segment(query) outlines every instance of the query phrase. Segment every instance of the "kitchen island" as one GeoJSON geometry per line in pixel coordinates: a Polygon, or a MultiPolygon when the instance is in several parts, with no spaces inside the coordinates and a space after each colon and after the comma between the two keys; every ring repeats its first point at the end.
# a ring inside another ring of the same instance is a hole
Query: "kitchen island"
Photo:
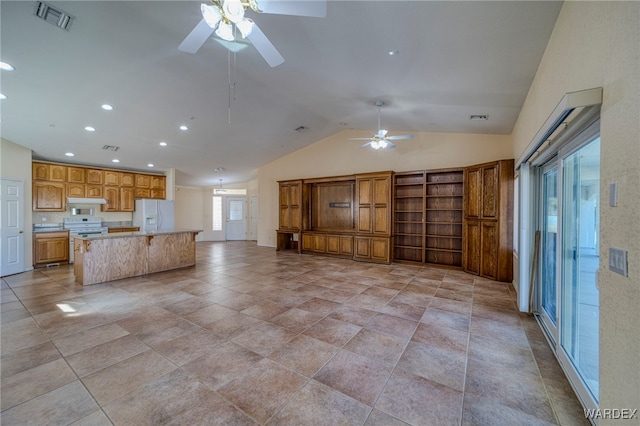
{"type": "Polygon", "coordinates": [[[107,234],[99,234],[82,237],[75,237],[74,252],[75,256],[74,271],[76,282],[87,285],[99,283],[191,266],[195,265],[196,235],[202,230],[174,230],[172,231],[135,232],[126,232],[107,234]]]}

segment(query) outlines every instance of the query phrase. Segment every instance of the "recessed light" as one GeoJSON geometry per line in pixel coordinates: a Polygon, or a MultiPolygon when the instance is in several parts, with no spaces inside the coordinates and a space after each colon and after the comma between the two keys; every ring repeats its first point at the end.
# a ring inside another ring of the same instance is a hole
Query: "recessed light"
{"type": "Polygon", "coordinates": [[[165,146],[169,145],[165,142],[160,142],[159,145],[163,147],[167,147],[165,146]]]}
{"type": "Polygon", "coordinates": [[[7,96],[1,93],[0,94],[0,100],[4,100],[7,99],[7,96]]]}
{"type": "Polygon", "coordinates": [[[182,125],[178,128],[183,131],[187,131],[188,129],[189,128],[185,125],[182,125]]]}
{"type": "Polygon", "coordinates": [[[73,157],[74,155],[74,153],[70,152],[68,152],[64,154],[66,155],[64,156],[73,157]]]}
{"type": "Polygon", "coordinates": [[[147,167],[151,167],[150,168],[154,167],[154,164],[153,163],[149,163],[148,165],[147,163],[147,167]]]}
{"type": "Polygon", "coordinates": [[[16,69],[10,64],[5,62],[4,62],[0,62],[0,69],[3,70],[8,71],[12,71],[16,69]]]}
{"type": "Polygon", "coordinates": [[[86,126],[84,129],[89,132],[94,132],[97,130],[94,127],[90,126],[86,126]]]}
{"type": "Polygon", "coordinates": [[[112,159],[112,162],[114,163],[118,163],[121,161],[118,159],[112,159]]]}
{"type": "Polygon", "coordinates": [[[112,105],[108,104],[105,104],[101,105],[102,110],[111,111],[114,109],[112,105]]]}
{"type": "Polygon", "coordinates": [[[388,54],[390,56],[396,56],[400,54],[399,50],[391,50],[393,51],[389,51],[388,54]]]}

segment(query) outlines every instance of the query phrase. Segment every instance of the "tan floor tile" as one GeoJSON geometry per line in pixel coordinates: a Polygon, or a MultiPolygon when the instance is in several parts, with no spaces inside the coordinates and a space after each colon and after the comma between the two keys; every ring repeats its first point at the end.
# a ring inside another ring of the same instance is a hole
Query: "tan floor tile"
{"type": "Polygon", "coordinates": [[[254,352],[266,357],[272,352],[284,345],[295,337],[297,333],[291,331],[285,328],[269,323],[265,323],[252,328],[237,336],[232,339],[234,342],[247,348],[254,352]]]}
{"type": "Polygon", "coordinates": [[[222,397],[216,392],[208,390],[199,403],[191,407],[182,414],[172,419],[166,424],[172,426],[197,425],[226,426],[230,425],[239,426],[246,426],[257,425],[257,423],[222,397]]]}
{"type": "Polygon", "coordinates": [[[127,335],[74,354],[67,357],[66,360],[80,378],[97,371],[141,353],[150,348],[132,335],[127,335]]]}
{"type": "Polygon", "coordinates": [[[395,336],[385,333],[371,330],[364,328],[352,339],[345,345],[345,349],[374,360],[384,362],[391,365],[395,365],[405,349],[407,342],[405,338],[395,336]]]}
{"type": "Polygon", "coordinates": [[[264,423],[288,400],[308,382],[307,378],[291,371],[268,359],[263,359],[250,367],[245,375],[228,383],[217,391],[243,411],[259,422],[264,423]]]}
{"type": "Polygon", "coordinates": [[[342,350],[332,358],[314,377],[318,381],[351,397],[372,407],[378,397],[391,373],[392,367],[386,364],[353,353],[345,350],[342,350]]]}
{"type": "Polygon", "coordinates": [[[213,392],[195,378],[184,371],[177,369],[149,382],[103,407],[105,412],[115,425],[130,425],[135,418],[135,424],[144,424],[153,425],[164,424],[171,420],[184,414],[194,406],[201,405],[213,392]]]}
{"type": "Polygon", "coordinates": [[[414,375],[420,376],[430,380],[444,385],[455,390],[462,391],[464,386],[466,362],[465,354],[418,343],[411,341],[398,362],[397,367],[414,375]]]}
{"type": "Polygon", "coordinates": [[[87,416],[86,416],[75,422],[71,423],[71,426],[111,426],[112,423],[104,412],[100,409],[95,411],[87,416]]]}
{"type": "Polygon", "coordinates": [[[502,404],[500,398],[496,398],[484,397],[480,395],[466,394],[464,398],[462,421],[462,426],[483,425],[489,424],[496,425],[512,425],[521,424],[547,426],[557,425],[555,421],[544,420],[532,415],[502,404]]]}
{"type": "Polygon", "coordinates": [[[215,347],[225,342],[225,339],[205,330],[199,329],[181,336],[175,339],[154,346],[153,349],[171,361],[178,365],[183,365],[209,352],[215,347]]]}
{"type": "Polygon", "coordinates": [[[228,342],[219,346],[214,347],[209,353],[193,360],[182,367],[191,373],[208,386],[215,390],[232,380],[239,377],[247,372],[250,367],[261,359],[261,356],[247,349],[232,342],[228,342]]]}
{"type": "MultiPolygon", "coordinates": [[[[6,425],[18,425],[71,424],[95,411],[99,408],[95,401],[80,382],[77,380],[29,400],[22,404],[2,412],[2,423],[6,425]]],[[[101,424],[91,422],[93,426],[98,426],[101,424]]]]}
{"type": "Polygon", "coordinates": [[[268,320],[289,310],[290,308],[268,300],[264,300],[260,302],[245,309],[239,312],[245,315],[251,316],[263,320],[268,320]]]}
{"type": "Polygon", "coordinates": [[[45,364],[40,365],[5,378],[3,378],[1,385],[1,409],[3,410],[17,405],[69,383],[77,379],[77,377],[69,367],[64,359],[61,358],[45,364]]]}
{"type": "MultiPolygon", "coordinates": [[[[313,297],[313,298],[295,307],[300,309],[322,315],[327,315],[342,305],[336,302],[324,299],[313,297]]],[[[327,289],[323,289],[324,292],[327,289]]]]}
{"type": "Polygon", "coordinates": [[[354,425],[363,424],[372,408],[314,380],[311,380],[272,418],[268,424],[279,425],[285,424],[290,425],[354,425]]]}
{"type": "Polygon", "coordinates": [[[218,304],[214,304],[188,314],[184,315],[184,318],[202,327],[222,319],[235,313],[236,312],[232,309],[218,304]]]}
{"type": "Polygon", "coordinates": [[[437,309],[430,306],[425,312],[421,320],[421,322],[434,327],[443,327],[452,328],[460,331],[467,332],[469,331],[470,320],[469,316],[453,312],[437,309]]]}
{"type": "Polygon", "coordinates": [[[13,375],[30,369],[59,359],[61,356],[54,345],[50,342],[44,343],[8,353],[2,355],[0,362],[1,378],[4,379],[13,375]]]}
{"type": "Polygon", "coordinates": [[[321,368],[338,352],[339,348],[319,340],[303,335],[299,335],[289,342],[269,355],[269,358],[279,363],[288,368],[308,377],[312,377],[321,368]]]}
{"type": "Polygon", "coordinates": [[[100,405],[103,406],[113,401],[147,383],[177,368],[177,367],[153,351],[149,350],[92,374],[82,378],[83,382],[100,405]]]}
{"type": "Polygon", "coordinates": [[[350,305],[341,305],[330,314],[327,317],[335,319],[346,322],[363,327],[371,318],[377,314],[377,311],[370,310],[350,305]]]}
{"type": "Polygon", "coordinates": [[[419,321],[424,313],[425,309],[424,307],[417,306],[400,302],[393,299],[384,307],[380,311],[380,312],[395,316],[413,321],[419,321]]]}
{"type": "Polygon", "coordinates": [[[331,318],[324,318],[308,329],[303,334],[339,347],[341,347],[357,334],[361,329],[362,327],[331,318]]]}
{"type": "Polygon", "coordinates": [[[7,324],[3,323],[0,326],[0,345],[2,353],[10,352],[36,345],[48,342],[50,340],[34,320],[30,317],[15,321],[7,324]]]}
{"type": "Polygon", "coordinates": [[[374,408],[371,413],[367,419],[364,425],[367,426],[404,426],[408,425],[408,424],[388,414],[374,408]]]}
{"type": "Polygon", "coordinates": [[[462,405],[463,394],[446,386],[409,373],[402,370],[395,370],[391,376],[375,406],[378,409],[409,424],[416,425],[435,425],[442,426],[459,424],[462,405]]]}
{"type": "Polygon", "coordinates": [[[408,340],[414,332],[418,324],[418,321],[412,321],[383,313],[379,313],[372,318],[365,326],[366,328],[405,338],[408,340]]]}
{"type": "Polygon", "coordinates": [[[322,315],[296,308],[293,308],[270,319],[270,322],[286,328],[293,332],[300,333],[312,326],[324,317],[322,315]]]}
{"type": "Polygon", "coordinates": [[[68,356],[130,334],[126,330],[115,324],[107,324],[82,331],[63,338],[54,339],[53,342],[64,356],[68,356]]]}
{"type": "Polygon", "coordinates": [[[430,346],[448,350],[462,354],[466,354],[469,337],[469,333],[462,331],[442,326],[434,326],[420,322],[412,337],[412,341],[419,343],[426,344],[430,346]]]}

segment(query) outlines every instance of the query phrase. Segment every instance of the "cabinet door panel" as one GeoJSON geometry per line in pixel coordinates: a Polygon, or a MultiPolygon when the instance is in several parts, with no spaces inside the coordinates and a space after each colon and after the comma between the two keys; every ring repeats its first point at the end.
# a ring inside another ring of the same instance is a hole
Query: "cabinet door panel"
{"type": "Polygon", "coordinates": [[[324,234],[314,234],[314,242],[313,240],[314,249],[313,247],[314,252],[321,253],[326,253],[326,235],[324,234]]]}
{"type": "Polygon", "coordinates": [[[152,189],[161,190],[166,190],[166,177],[164,176],[151,176],[151,187],[152,189]]]}
{"type": "Polygon", "coordinates": [[[326,249],[327,253],[332,254],[340,254],[340,236],[338,235],[327,235],[326,243],[326,249]]]}
{"type": "Polygon", "coordinates": [[[480,215],[481,191],[481,185],[482,177],[480,169],[476,169],[472,170],[468,170],[466,177],[467,177],[465,184],[465,191],[466,195],[465,200],[466,211],[465,213],[467,217],[474,218],[478,218],[480,215]]]}
{"type": "Polygon", "coordinates": [[[363,232],[368,233],[372,232],[371,221],[371,207],[360,205],[358,211],[358,232],[363,232]]]}
{"type": "Polygon", "coordinates": [[[138,188],[150,188],[151,186],[151,176],[149,175],[137,174],[135,176],[135,186],[138,188]]]}
{"type": "Polygon", "coordinates": [[[119,211],[120,194],[119,187],[105,186],[104,189],[104,197],[108,203],[102,205],[102,211],[119,211]]]}
{"type": "Polygon", "coordinates": [[[163,190],[157,189],[151,189],[151,191],[150,198],[155,199],[165,199],[166,197],[166,193],[164,189],[163,190]]]}
{"type": "Polygon", "coordinates": [[[50,166],[49,179],[50,181],[57,182],[64,182],[66,181],[67,173],[67,166],[53,164],[50,166]]]}
{"type": "Polygon", "coordinates": [[[299,206],[290,206],[289,210],[290,228],[292,229],[296,229],[296,230],[301,228],[301,214],[300,212],[301,210],[299,206]]]}
{"type": "Polygon", "coordinates": [[[67,182],[72,183],[85,183],[85,170],[84,168],[76,167],[68,167],[67,170],[67,182]]]}
{"type": "Polygon", "coordinates": [[[87,169],[86,172],[86,183],[89,184],[98,185],[102,185],[104,182],[104,172],[103,170],[93,169],[87,169]]]}
{"type": "Polygon", "coordinates": [[[372,203],[372,199],[371,192],[372,192],[371,185],[371,179],[359,179],[357,182],[357,193],[358,203],[361,205],[369,205],[372,203]]]}
{"type": "Polygon", "coordinates": [[[389,238],[371,238],[371,259],[382,262],[389,262],[389,238]]]}
{"type": "Polygon", "coordinates": [[[390,224],[388,219],[390,216],[389,209],[386,205],[384,206],[376,205],[374,212],[373,231],[374,233],[389,234],[390,232],[390,224]]]}
{"type": "Polygon", "coordinates": [[[465,271],[475,274],[480,274],[480,227],[478,221],[466,221],[464,229],[464,260],[463,265],[465,271]]]}
{"type": "Polygon", "coordinates": [[[301,192],[300,184],[295,183],[297,184],[291,184],[289,187],[289,200],[288,198],[289,205],[294,206],[299,206],[300,204],[301,196],[301,192]]]}
{"type": "Polygon", "coordinates": [[[480,236],[481,240],[481,262],[480,275],[488,278],[495,279],[497,278],[497,271],[498,267],[497,262],[498,250],[498,246],[497,223],[493,221],[483,221],[481,224],[480,236]]]}
{"type": "Polygon", "coordinates": [[[102,198],[103,196],[103,186],[101,185],[86,185],[86,196],[89,198],[102,198]]]}
{"type": "Polygon", "coordinates": [[[366,259],[371,259],[370,246],[370,238],[366,237],[355,237],[355,257],[366,259]]]}
{"type": "Polygon", "coordinates": [[[134,187],[135,185],[135,177],[133,173],[128,173],[120,172],[120,177],[119,181],[121,187],[134,187]]]}
{"type": "Polygon", "coordinates": [[[311,251],[313,250],[313,246],[314,236],[313,234],[306,233],[302,235],[302,250],[305,251],[311,251]]]}
{"type": "Polygon", "coordinates": [[[119,184],[119,172],[107,170],[104,173],[104,184],[110,186],[118,186],[119,184]]]}
{"type": "Polygon", "coordinates": [[[137,187],[135,188],[134,197],[137,198],[150,198],[151,194],[151,190],[147,188],[141,188],[137,187]]]}
{"type": "Polygon", "coordinates": [[[70,183],[66,185],[66,191],[67,197],[85,197],[86,195],[86,188],[85,184],[82,184],[70,183]]]}
{"type": "Polygon", "coordinates": [[[340,254],[349,255],[353,255],[353,237],[351,236],[340,236],[340,254]]]}
{"type": "Polygon", "coordinates": [[[33,182],[33,210],[40,211],[65,211],[66,205],[65,185],[61,183],[37,182],[33,182]]]}
{"type": "Polygon", "coordinates": [[[48,181],[49,179],[49,164],[36,163],[32,163],[32,179],[35,180],[43,180],[48,181]]]}
{"type": "Polygon", "coordinates": [[[390,178],[386,177],[382,178],[373,178],[373,201],[375,205],[384,204],[384,205],[388,204],[391,191],[390,184],[390,178]]]}
{"type": "Polygon", "coordinates": [[[482,173],[482,209],[481,214],[482,218],[496,218],[498,214],[498,200],[499,196],[498,179],[497,166],[483,168],[482,173]]]}
{"type": "Polygon", "coordinates": [[[280,217],[279,219],[280,229],[291,229],[290,214],[289,207],[287,206],[281,206],[280,209],[280,217]]]}
{"type": "Polygon", "coordinates": [[[119,211],[128,212],[133,212],[135,208],[134,199],[134,189],[129,187],[120,187],[120,207],[119,211]]]}

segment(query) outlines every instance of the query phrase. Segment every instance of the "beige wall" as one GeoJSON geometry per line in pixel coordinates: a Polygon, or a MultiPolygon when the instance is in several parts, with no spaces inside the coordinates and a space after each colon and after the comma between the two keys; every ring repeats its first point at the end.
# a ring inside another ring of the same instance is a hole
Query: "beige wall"
{"type": "Polygon", "coordinates": [[[461,167],[500,159],[513,158],[511,137],[507,135],[486,135],[443,133],[416,133],[414,140],[400,140],[394,150],[378,151],[367,148],[360,148],[362,141],[349,141],[350,137],[370,137],[371,131],[343,131],[268,164],[258,169],[260,213],[258,224],[258,245],[275,246],[275,231],[278,226],[278,180],[320,177],[389,170],[404,171],[442,168],[461,167]]]}
{"type": "MultiPolygon", "coordinates": [[[[600,312],[600,408],[640,408],[640,268],[640,223],[638,212],[640,208],[640,2],[565,2],[513,133],[515,158],[519,156],[565,93],[603,86],[603,102],[601,116],[601,187],[600,312]],[[607,270],[609,246],[628,250],[629,277],[623,277],[607,270]],[[619,183],[619,207],[608,207],[609,185],[612,181],[619,183]]],[[[626,424],[622,421],[605,420],[600,423],[626,424]]],[[[631,424],[639,424],[637,418],[631,424]]]]}
{"type": "Polygon", "coordinates": [[[32,187],[31,164],[31,150],[4,139],[0,139],[0,177],[21,180],[24,182],[24,236],[25,240],[24,247],[24,265],[26,271],[32,269],[32,203],[32,187]]]}

